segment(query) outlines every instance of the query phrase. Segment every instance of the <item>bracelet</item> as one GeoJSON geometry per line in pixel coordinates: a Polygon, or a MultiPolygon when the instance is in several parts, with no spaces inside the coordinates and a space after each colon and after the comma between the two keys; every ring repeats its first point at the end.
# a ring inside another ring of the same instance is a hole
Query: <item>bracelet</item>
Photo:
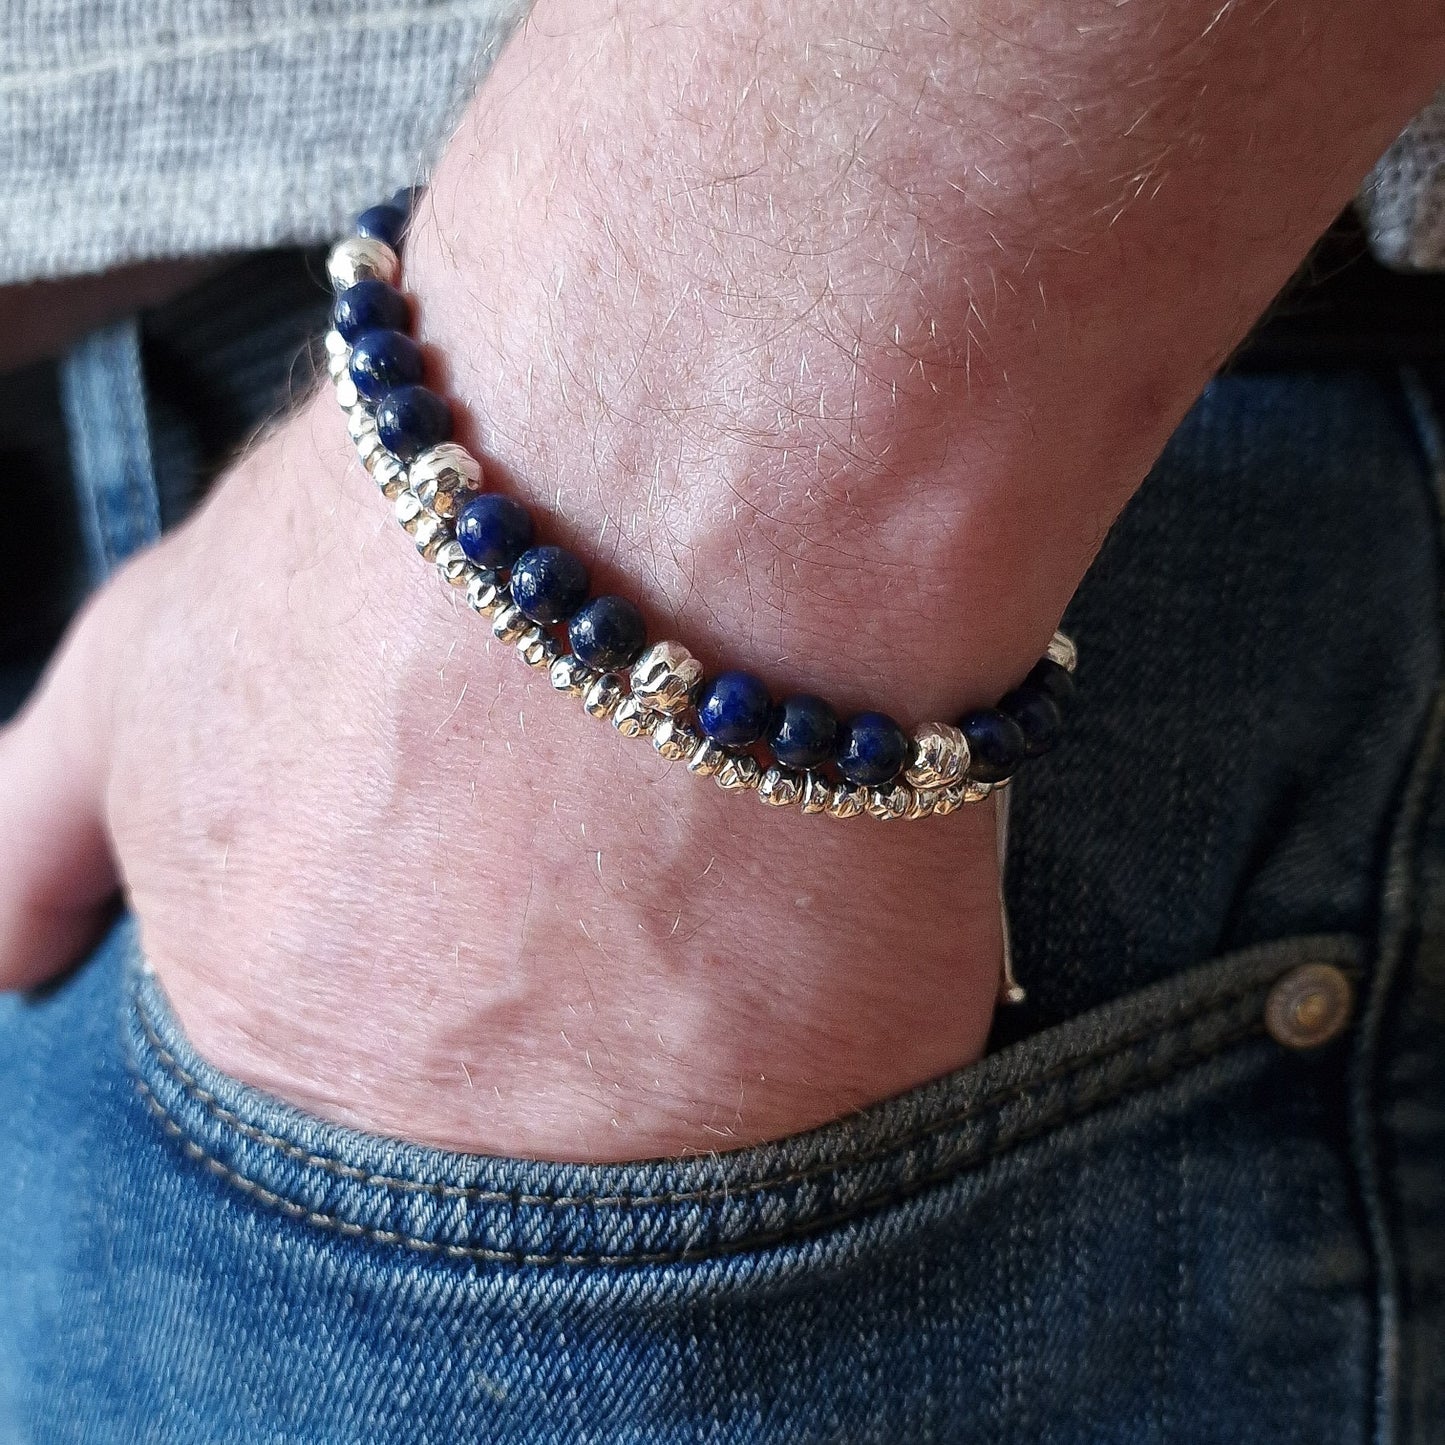
{"type": "Polygon", "coordinates": [[[775,702],[759,678],[735,669],[706,677],[701,665],[678,641],[649,642],[640,609],[622,596],[590,596],[587,567],[572,551],[536,541],[533,517],[516,499],[483,490],[483,463],[455,441],[449,402],[424,385],[424,357],[409,333],[410,303],[400,289],[400,245],[416,193],[407,190],[358,216],[356,233],[335,245],[326,264],[336,298],[326,345],[328,369],[359,456],[421,553],[529,666],[547,670],[554,690],[581,698],[584,709],[625,736],[646,738],[660,755],[730,791],[753,791],[766,803],[839,818],[915,819],[949,814],[1009,781],[1020,764],[1053,748],[1074,691],[1076,648],[1059,632],[1026,679],[995,707],[971,711],[952,723],[926,722],[909,733],[885,713],[866,711],[842,720],[822,698],[803,693],[775,702]]]}

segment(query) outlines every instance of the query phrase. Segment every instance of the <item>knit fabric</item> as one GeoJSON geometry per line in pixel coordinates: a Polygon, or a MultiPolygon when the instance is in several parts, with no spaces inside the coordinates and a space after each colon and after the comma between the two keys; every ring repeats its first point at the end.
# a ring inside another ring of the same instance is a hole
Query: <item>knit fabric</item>
{"type": "MultiPolygon", "coordinates": [[[[422,175],[459,109],[525,7],[525,0],[92,0],[10,0],[0,17],[0,284],[95,272],[129,262],[222,253],[320,241],[338,232],[357,209],[422,175]]],[[[1380,258],[1408,268],[1445,266],[1445,96],[1444,92],[1384,157],[1361,199],[1380,258]]]]}

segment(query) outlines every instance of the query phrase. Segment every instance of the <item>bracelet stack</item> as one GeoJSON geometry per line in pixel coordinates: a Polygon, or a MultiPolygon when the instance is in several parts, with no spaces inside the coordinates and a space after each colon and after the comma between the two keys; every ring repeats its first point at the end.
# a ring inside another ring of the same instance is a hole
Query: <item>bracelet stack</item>
{"type": "Polygon", "coordinates": [[[994,708],[974,710],[950,722],[927,722],[908,732],[886,713],[868,711],[842,719],[821,697],[803,693],[775,701],[761,680],[744,671],[709,674],[678,641],[650,641],[642,614],[628,598],[591,595],[586,564],[571,551],[539,540],[530,511],[513,498],[484,489],[483,462],[453,440],[453,415],[448,401],[425,385],[423,354],[410,334],[411,306],[400,288],[400,246],[415,193],[405,192],[360,214],[356,234],[335,245],[327,264],[336,299],[326,346],[328,368],[358,454],[421,553],[528,666],[547,671],[553,689],[579,698],[585,710],[625,736],[646,739],[663,756],[730,791],[752,792],[769,805],[840,818],[916,819],[949,814],[1008,782],[1020,764],[1053,748],[1074,691],[1075,645],[1059,632],[1026,679],[994,708]]]}

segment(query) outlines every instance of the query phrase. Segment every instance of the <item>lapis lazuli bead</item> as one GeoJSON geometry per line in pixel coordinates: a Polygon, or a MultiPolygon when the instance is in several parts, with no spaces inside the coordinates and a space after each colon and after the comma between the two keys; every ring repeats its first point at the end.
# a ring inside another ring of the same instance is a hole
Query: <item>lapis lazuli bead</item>
{"type": "Polygon", "coordinates": [[[1039,688],[1026,684],[1003,697],[998,708],[1017,724],[1023,736],[1025,758],[1034,758],[1049,752],[1056,744],[1062,732],[1063,718],[1059,705],[1048,693],[1039,688]]]}
{"type": "Polygon", "coordinates": [[[579,609],[587,598],[588,576],[586,567],[575,554],[559,546],[545,545],[531,548],[516,559],[511,571],[510,588],[513,601],[527,617],[538,623],[551,624],[563,622],[579,609]]]}
{"type": "Polygon", "coordinates": [[[353,345],[349,363],[349,372],[359,394],[368,400],[378,401],[391,390],[420,382],[423,376],[424,364],[421,349],[408,335],[396,330],[373,330],[362,334],[353,345]]]}
{"type": "Polygon", "coordinates": [[[1025,756],[1025,739],[1018,723],[1001,711],[994,709],[981,709],[959,718],[958,725],[969,744],[971,762],[968,776],[982,782],[1000,782],[1012,775],[1025,756]]]}
{"type": "Polygon", "coordinates": [[[364,332],[381,329],[405,332],[410,322],[409,306],[405,297],[398,289],[379,279],[369,278],[358,282],[340,294],[333,306],[333,324],[341,336],[349,343],[355,343],[364,332]]]}
{"type": "Polygon", "coordinates": [[[570,618],[568,638],[572,650],[584,664],[603,671],[627,668],[638,659],[646,643],[646,626],[640,610],[628,599],[608,594],[589,601],[570,618]]]}
{"type": "Polygon", "coordinates": [[[527,509],[512,498],[494,493],[483,493],[470,499],[458,513],[455,524],[456,539],[469,560],[478,566],[499,570],[509,568],[532,543],[534,532],[533,520],[527,509]]]}
{"type": "Polygon", "coordinates": [[[820,766],[834,757],[839,724],[838,716],[825,700],[809,693],[788,697],[774,710],[768,733],[768,743],[775,757],[786,766],[804,769],[820,766]]]}
{"type": "Polygon", "coordinates": [[[760,740],[766,731],[772,710],[772,700],[765,685],[757,677],[742,671],[727,671],[705,682],[697,704],[700,727],[706,735],[725,747],[745,747],[760,740]]]}
{"type": "Polygon", "coordinates": [[[395,249],[399,247],[408,218],[408,211],[393,204],[380,204],[364,210],[357,218],[356,231],[361,236],[380,241],[395,249]]]}
{"type": "Polygon", "coordinates": [[[1031,671],[1021,687],[1038,689],[1051,697],[1061,712],[1067,709],[1075,697],[1076,685],[1072,674],[1062,665],[1047,657],[1041,659],[1031,671]]]}
{"type": "Polygon", "coordinates": [[[850,717],[841,725],[836,747],[835,760],[839,770],[849,782],[862,786],[879,786],[895,779],[906,765],[909,753],[909,740],[900,725],[888,715],[875,712],[863,712],[850,717]]]}
{"type": "Polygon", "coordinates": [[[393,195],[388,203],[391,207],[401,212],[408,218],[412,215],[417,201],[424,192],[425,187],[419,185],[399,188],[393,195]]]}
{"type": "Polygon", "coordinates": [[[377,405],[375,416],[379,436],[385,446],[403,461],[410,461],[421,451],[450,439],[453,432],[453,421],[450,408],[442,397],[420,385],[407,385],[388,392],[377,405]]]}

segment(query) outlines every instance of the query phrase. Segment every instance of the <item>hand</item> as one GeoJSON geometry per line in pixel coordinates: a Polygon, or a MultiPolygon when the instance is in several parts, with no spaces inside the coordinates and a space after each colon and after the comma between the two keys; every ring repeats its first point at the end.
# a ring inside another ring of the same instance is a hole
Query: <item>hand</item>
{"type": "MultiPolygon", "coordinates": [[[[408,248],[421,330],[496,484],[536,503],[549,534],[592,558],[597,581],[643,602],[654,632],[787,686],[921,720],[996,699],[1036,659],[1101,538],[1203,381],[1272,294],[1445,64],[1423,3],[1394,20],[1285,0],[1244,17],[1190,0],[1162,19],[1102,4],[1088,27],[1060,4],[948,5],[920,14],[818,0],[779,19],[760,6],[661,5],[619,13],[545,2],[500,62],[443,161],[408,248]]],[[[220,1067],[332,1119],[456,1148],[599,1160],[734,1146],[802,1129],[970,1061],[986,1038],[1001,956],[992,816],[986,807],[920,825],[839,824],[728,797],[588,719],[506,655],[422,565],[347,451],[340,413],[323,397],[244,459],[191,524],[125,573],[80,622],[32,707],[0,741],[0,952],[11,987],[47,977],[81,948],[117,875],[140,917],[146,948],[195,1043],[220,1067]]]]}

